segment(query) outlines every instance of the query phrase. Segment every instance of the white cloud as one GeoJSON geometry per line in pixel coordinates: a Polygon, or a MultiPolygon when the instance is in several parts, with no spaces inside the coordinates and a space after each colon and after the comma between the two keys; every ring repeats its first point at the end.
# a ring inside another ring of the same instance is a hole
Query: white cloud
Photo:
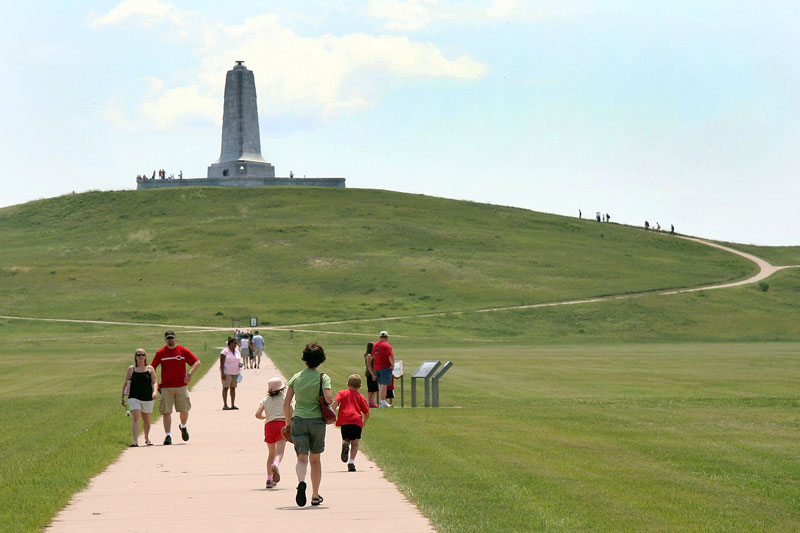
{"type": "Polygon", "coordinates": [[[455,22],[464,21],[479,22],[500,19],[527,23],[558,18],[567,18],[577,16],[592,11],[593,5],[591,0],[527,0],[523,2],[516,0],[442,0],[371,0],[366,14],[374,19],[386,19],[384,27],[391,31],[411,31],[432,29],[444,22],[455,22]]]}
{"type": "Polygon", "coordinates": [[[153,77],[145,77],[143,81],[144,81],[148,84],[148,88],[150,92],[160,92],[163,88],[163,80],[153,77]]]}
{"type": "Polygon", "coordinates": [[[519,0],[493,0],[491,4],[486,11],[487,15],[493,18],[504,18],[510,16],[519,6],[519,0]]]}
{"type": "Polygon", "coordinates": [[[388,19],[385,29],[396,31],[419,30],[427,27],[433,19],[432,9],[439,3],[435,0],[371,0],[368,9],[368,15],[373,18],[388,19]]]}
{"type": "Polygon", "coordinates": [[[163,2],[159,0],[124,0],[115,8],[103,16],[94,18],[90,24],[93,28],[120,23],[130,18],[134,17],[140,20],[143,24],[148,25],[162,21],[168,17],[171,13],[175,15],[172,19],[175,23],[182,19],[177,13],[173,4],[163,2]]]}
{"type": "Polygon", "coordinates": [[[213,121],[221,121],[222,106],[218,97],[207,94],[203,94],[197,86],[187,86],[166,90],[156,99],[144,102],[140,107],[141,112],[149,122],[160,128],[167,127],[183,118],[203,116],[213,121]]]}
{"type": "MultiPolygon", "coordinates": [[[[205,117],[220,122],[225,74],[233,65],[235,60],[246,60],[246,66],[255,72],[260,114],[323,118],[369,106],[384,92],[392,89],[394,80],[409,78],[441,78],[474,79],[483,76],[488,69],[486,65],[466,55],[448,59],[434,43],[415,41],[403,36],[384,35],[378,36],[359,33],[340,36],[303,37],[283,25],[276,14],[265,14],[245,20],[243,24],[228,26],[191,19],[198,26],[186,28],[194,37],[186,42],[193,47],[199,38],[196,53],[201,63],[182,86],[169,88],[156,76],[146,78],[149,91],[138,109],[149,120],[161,128],[187,117],[205,117]],[[358,83],[362,78],[370,79],[379,76],[382,83],[358,83]]],[[[117,124],[125,122],[123,118],[109,111],[108,118],[117,124]]],[[[181,18],[184,13],[171,8],[170,18],[181,18]]],[[[145,5],[160,4],[152,0],[140,0],[145,5]]],[[[127,4],[127,0],[109,14],[127,4]]]]}

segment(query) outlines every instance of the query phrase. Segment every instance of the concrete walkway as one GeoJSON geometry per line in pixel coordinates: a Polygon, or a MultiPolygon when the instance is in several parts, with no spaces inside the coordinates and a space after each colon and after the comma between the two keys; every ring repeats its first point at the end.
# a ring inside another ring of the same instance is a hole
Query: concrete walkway
{"type": "MultiPolygon", "coordinates": [[[[173,446],[162,446],[164,432],[160,418],[153,426],[150,437],[155,446],[126,449],[117,461],[92,480],[87,489],[75,495],[68,506],[57,515],[46,531],[59,532],[187,531],[191,532],[264,531],[373,532],[380,531],[425,532],[434,530],[428,520],[384,477],[380,469],[360,452],[356,459],[357,472],[350,473],[340,459],[341,440],[338,428],[328,425],[326,451],[322,454],[323,474],[320,492],[325,501],[318,507],[311,507],[310,473],[306,477],[309,503],[302,509],[295,504],[297,480],[295,469],[296,460],[292,445],[288,443],[281,467],[281,481],[275,489],[265,489],[267,448],[263,440],[263,422],[254,417],[258,402],[265,395],[267,379],[280,374],[268,359],[262,359],[261,369],[245,370],[237,395],[238,411],[223,411],[218,366],[213,367],[196,385],[191,392],[193,406],[188,423],[191,439],[184,444],[177,426],[177,416],[173,415],[173,446]]],[[[376,410],[370,416],[392,416],[392,410],[376,410]]],[[[369,439],[369,421],[364,436],[369,439]]]]}

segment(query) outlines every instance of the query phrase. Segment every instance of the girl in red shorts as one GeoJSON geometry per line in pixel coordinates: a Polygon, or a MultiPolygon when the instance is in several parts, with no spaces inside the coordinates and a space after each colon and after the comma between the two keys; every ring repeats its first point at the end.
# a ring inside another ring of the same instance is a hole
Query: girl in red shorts
{"type": "Polygon", "coordinates": [[[283,458],[286,442],[280,431],[286,425],[283,408],[285,396],[285,388],[280,377],[273,377],[268,382],[268,394],[259,402],[259,406],[255,414],[256,418],[266,421],[264,428],[265,440],[268,447],[267,470],[268,475],[266,485],[267,489],[273,488],[280,480],[279,464],[283,458]]]}

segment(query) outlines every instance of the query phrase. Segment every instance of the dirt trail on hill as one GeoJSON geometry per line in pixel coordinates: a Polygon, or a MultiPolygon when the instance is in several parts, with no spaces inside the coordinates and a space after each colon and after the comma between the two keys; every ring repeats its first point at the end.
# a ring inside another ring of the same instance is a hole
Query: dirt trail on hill
{"type": "MultiPolygon", "coordinates": [[[[637,292],[583,299],[551,302],[523,305],[459,311],[454,311],[387,317],[318,322],[277,326],[259,326],[261,330],[276,331],[284,331],[293,330],[300,333],[321,333],[333,335],[359,335],[373,337],[374,333],[347,333],[319,330],[319,326],[390,321],[414,318],[423,318],[451,316],[473,313],[483,313],[582,304],[632,298],[650,294],[669,295],[690,292],[727,288],[750,284],[762,281],[778,271],[789,268],[798,268],[800,265],[775,266],[766,261],[751,254],[698,238],[676,235],[676,237],[716,248],[741,256],[759,265],[759,273],[749,278],[738,281],[698,287],[637,292]]],[[[162,324],[53,318],[43,318],[0,315],[0,319],[99,324],[166,328],[191,332],[231,331],[229,327],[191,326],[176,324],[162,324]]]]}

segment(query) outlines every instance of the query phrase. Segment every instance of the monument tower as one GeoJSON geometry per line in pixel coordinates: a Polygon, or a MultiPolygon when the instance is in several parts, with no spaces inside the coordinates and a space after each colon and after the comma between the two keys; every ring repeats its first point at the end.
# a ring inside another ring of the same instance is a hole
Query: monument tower
{"type": "Polygon", "coordinates": [[[261,153],[256,91],[253,72],[243,65],[244,61],[236,61],[236,65],[226,74],[221,149],[220,158],[208,167],[207,178],[240,178],[244,177],[255,178],[275,178],[275,170],[273,165],[265,161],[261,153]]]}
{"type": "Polygon", "coordinates": [[[219,159],[207,167],[207,178],[184,178],[181,170],[178,174],[178,179],[174,179],[174,174],[159,173],[160,178],[155,180],[155,169],[152,178],[142,175],[136,176],[137,190],[198,186],[231,187],[296,186],[327,187],[346,188],[345,177],[325,177],[295,178],[291,171],[288,177],[276,177],[274,166],[265,160],[261,153],[256,91],[253,72],[243,65],[244,61],[236,61],[236,65],[227,73],[225,85],[221,150],[219,159]]]}

